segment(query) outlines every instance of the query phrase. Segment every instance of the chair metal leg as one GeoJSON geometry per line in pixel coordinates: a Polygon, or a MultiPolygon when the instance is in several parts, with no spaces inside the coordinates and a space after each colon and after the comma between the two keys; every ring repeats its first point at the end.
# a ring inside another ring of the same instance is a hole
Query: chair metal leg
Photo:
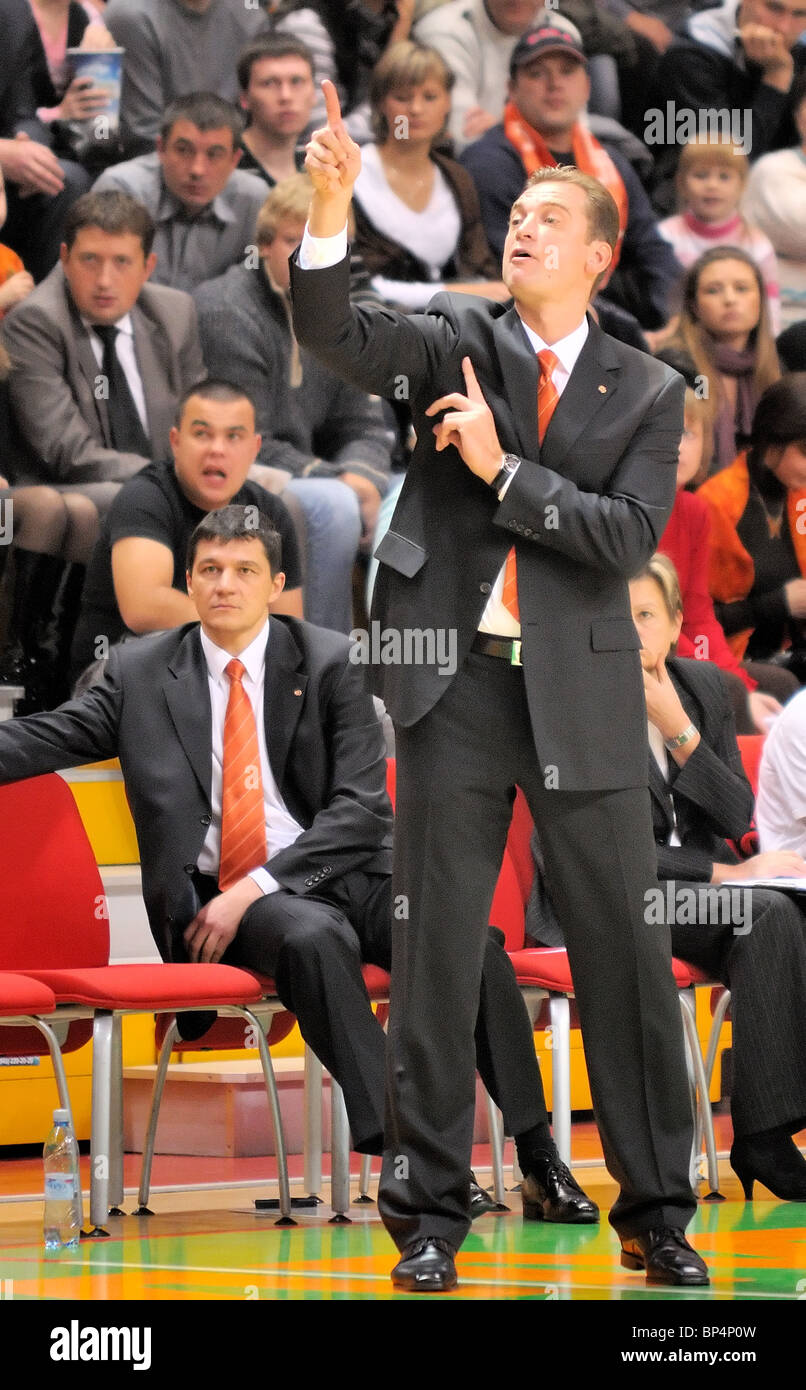
{"type": "Polygon", "coordinates": [[[703,1060],[696,1025],[696,1014],[694,1000],[686,994],[679,992],[684,1029],[699,1096],[699,1107],[703,1128],[707,1156],[708,1178],[710,1189],[705,1200],[723,1200],[719,1187],[718,1165],[716,1155],[713,1121],[703,1060]]]}
{"type": "Polygon", "coordinates": [[[368,1190],[371,1183],[371,1177],[372,1155],[368,1154],[363,1154],[361,1162],[359,1180],[359,1194],[355,1201],[355,1205],[364,1204],[372,1204],[374,1199],[369,1194],[368,1190]]]}
{"type": "Polygon", "coordinates": [[[263,1015],[263,1023],[252,1009],[244,1008],[243,1017],[254,1027],[271,1110],[275,1142],[275,1152],[278,1170],[279,1202],[281,1216],[276,1225],[295,1225],[291,1213],[291,1203],[286,1146],[278,1093],[267,1037],[266,1029],[270,1026],[271,1014],[263,1015]]]}
{"type": "Polygon", "coordinates": [[[159,1113],[171,1055],[178,1031],[175,1017],[164,1038],[160,1053],[152,1094],[151,1103],[143,1151],[140,1182],[136,1215],[153,1215],[147,1205],[150,1192],[150,1185],[159,1113]]]}
{"type": "Polygon", "coordinates": [[[108,1199],[110,1203],[110,1215],[125,1215],[122,1206],[124,1195],[123,1156],[123,1088],[122,1015],[114,1014],[112,1022],[110,1072],[110,1158],[108,1199]]]}
{"type": "Polygon", "coordinates": [[[718,1000],[713,1012],[704,1067],[706,1079],[709,1090],[713,1074],[721,1031],[730,1002],[730,990],[724,989],[718,1000]]]}
{"type": "Polygon", "coordinates": [[[74,1129],[71,1103],[61,1049],[59,1042],[54,1032],[48,1024],[40,1018],[31,1016],[30,1021],[46,1039],[54,1071],[54,1075],[61,1108],[68,1111],[71,1127],[74,1129]]]}
{"type": "Polygon", "coordinates": [[[346,1215],[350,1205],[349,1179],[350,1133],[346,1108],[341,1087],[331,1077],[331,1204],[334,1214],[331,1220],[331,1224],[346,1224],[351,1219],[346,1215]]]}
{"type": "Polygon", "coordinates": [[[571,1161],[571,1103],[570,1080],[570,1010],[568,996],[551,994],[549,1007],[552,1035],[552,1118],[553,1136],[561,1161],[570,1167],[571,1161]]]}
{"type": "Polygon", "coordinates": [[[103,1228],[108,1216],[108,1206],[111,1136],[111,1105],[113,1038],[113,1017],[110,1011],[97,1010],[93,1022],[93,1045],[91,1143],[90,1214],[90,1237],[106,1236],[110,1233],[103,1228]]]}
{"type": "Polygon", "coordinates": [[[306,1043],[304,1058],[304,1100],[305,1112],[304,1135],[304,1184],[306,1193],[318,1201],[322,1183],[322,1142],[323,1067],[321,1062],[306,1043]]]}
{"type": "Polygon", "coordinates": [[[491,1150],[491,1158],[495,1201],[501,1210],[507,1210],[503,1160],[504,1146],[503,1117],[489,1094],[485,1091],[488,1120],[488,1127],[491,1150]]]}

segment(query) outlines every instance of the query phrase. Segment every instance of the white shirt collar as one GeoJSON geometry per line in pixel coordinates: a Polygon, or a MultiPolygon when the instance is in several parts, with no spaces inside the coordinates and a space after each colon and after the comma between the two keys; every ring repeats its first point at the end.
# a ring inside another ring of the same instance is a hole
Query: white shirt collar
{"type": "MultiPolygon", "coordinates": [[[[244,666],[248,677],[254,684],[258,683],[265,661],[269,632],[269,623],[268,618],[260,631],[250,644],[242,651],[236,654],[244,666]]],[[[215,644],[202,628],[200,634],[203,652],[210,676],[217,683],[229,686],[229,678],[225,676],[225,668],[233,658],[233,654],[224,650],[215,644]]]]}
{"type": "MultiPolygon", "coordinates": [[[[133,338],[133,327],[130,313],[128,313],[112,325],[120,332],[133,338]]],[[[94,329],[95,321],[82,314],[81,317],[83,323],[91,333],[94,329]]]]}
{"type": "Polygon", "coordinates": [[[570,333],[552,344],[548,344],[521,319],[522,326],[536,354],[541,351],[549,348],[555,353],[563,370],[570,376],[590,331],[587,316],[585,316],[579,325],[570,333]]]}

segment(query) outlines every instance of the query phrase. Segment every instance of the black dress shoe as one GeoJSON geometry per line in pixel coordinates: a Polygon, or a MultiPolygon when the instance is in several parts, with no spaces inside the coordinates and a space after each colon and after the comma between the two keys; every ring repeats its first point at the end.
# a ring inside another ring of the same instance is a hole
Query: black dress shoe
{"type": "Polygon", "coordinates": [[[622,1239],[621,1263],[623,1267],[633,1270],[646,1269],[647,1284],[686,1285],[709,1285],[708,1269],[702,1259],[688,1243],[682,1230],[678,1228],[663,1227],[641,1233],[634,1237],[622,1239]]]}
{"type": "Polygon", "coordinates": [[[422,1238],[412,1243],[403,1250],[401,1259],[392,1271],[392,1281],[395,1287],[412,1292],[443,1292],[451,1290],[457,1286],[457,1277],[454,1260],[455,1250],[449,1243],[439,1238],[422,1238]]]}
{"type": "Polygon", "coordinates": [[[590,1200],[574,1179],[568,1168],[558,1159],[548,1156],[533,1160],[521,1183],[521,1193],[524,1218],[528,1220],[542,1220],[555,1223],[586,1224],[596,1223],[599,1219],[599,1210],[596,1204],[590,1200]]]}
{"type": "Polygon", "coordinates": [[[730,1163],[742,1185],[746,1201],[752,1200],[754,1182],[758,1181],[782,1201],[806,1202],[806,1162],[789,1134],[784,1129],[735,1138],[730,1153],[730,1163]]]}
{"type": "Polygon", "coordinates": [[[471,1170],[470,1179],[470,1215],[472,1220],[488,1212],[506,1210],[500,1206],[493,1196],[477,1182],[475,1175],[471,1170]]]}

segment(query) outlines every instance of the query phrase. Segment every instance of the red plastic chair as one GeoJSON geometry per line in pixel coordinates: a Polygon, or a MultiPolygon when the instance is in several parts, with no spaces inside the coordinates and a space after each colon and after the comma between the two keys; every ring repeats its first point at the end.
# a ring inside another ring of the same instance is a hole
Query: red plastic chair
{"type": "Polygon", "coordinates": [[[267,1082],[272,1094],[279,1173],[281,1212],[290,1221],[290,1202],[284,1140],[275,1083],[265,1033],[251,1006],[263,1002],[262,988],[252,973],[222,965],[184,964],[110,965],[108,919],[102,882],[71,791],[60,777],[51,775],[0,787],[0,877],[4,886],[4,910],[0,917],[0,969],[20,972],[52,990],[56,1003],[55,1019],[68,1022],[91,1020],[93,1045],[90,1220],[96,1234],[101,1232],[108,1213],[110,1192],[117,1212],[123,1197],[121,1020],[123,1013],[215,1009],[240,1016],[254,1025],[267,1082]]]}
{"type": "MultiPolygon", "coordinates": [[[[525,946],[525,905],[531,890],[534,868],[530,844],[533,823],[523,792],[518,788],[499,884],[503,903],[508,906],[510,917],[490,918],[506,933],[508,951],[535,1030],[547,1027],[551,1030],[552,1112],[554,1139],[563,1162],[571,1163],[570,1030],[578,1021],[571,1012],[574,990],[566,949],[525,946]],[[517,896],[511,888],[504,897],[506,879],[517,882],[517,896]]],[[[697,1034],[693,990],[695,985],[707,981],[685,962],[673,958],[672,966],[679,997],[692,1074],[690,1079],[693,1106],[702,1119],[712,1193],[716,1193],[718,1178],[716,1155],[705,1068],[697,1034]]]]}

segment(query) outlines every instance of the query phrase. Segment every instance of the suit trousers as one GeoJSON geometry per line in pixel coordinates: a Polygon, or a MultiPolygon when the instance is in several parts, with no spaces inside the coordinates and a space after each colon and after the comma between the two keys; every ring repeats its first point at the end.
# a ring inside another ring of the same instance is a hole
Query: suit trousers
{"type": "MultiPolygon", "coordinates": [[[[316,895],[297,895],[284,889],[259,899],[248,908],[223,961],[273,976],[283,1005],[296,1015],[302,1036],[343,1090],[355,1151],[380,1154],[383,1147],[384,1089],[386,1037],[371,1008],[361,973],[361,963],[372,963],[388,971],[391,966],[391,880],[388,876],[354,871],[320,887],[316,895]]],[[[531,1027],[500,932],[489,931],[485,938],[481,996],[474,1025],[477,1065],[489,1092],[502,1111],[507,1133],[520,1134],[548,1120],[531,1027]]],[[[213,878],[197,875],[201,898],[206,901],[218,890],[213,878]]],[[[469,1156],[463,1179],[467,1207],[469,1156]]]]}
{"type": "Polygon", "coordinates": [[[393,921],[392,988],[388,1046],[386,1146],[379,1198],[382,1219],[401,1250],[419,1237],[440,1236],[458,1248],[469,1228],[464,1192],[472,1139],[473,1091],[473,1033],[478,1010],[486,924],[505,845],[516,783],[522,787],[538,829],[573,974],[595,1113],[607,1164],[622,1189],[609,1220],[625,1237],[659,1225],[685,1226],[696,1206],[689,1179],[692,1121],[679,1006],[672,973],[669,929],[645,923],[646,890],[657,885],[648,789],[563,792],[563,769],[539,767],[521,670],[500,659],[471,652],[435,707],[414,726],[396,728],[397,806],[393,892],[407,908],[407,919],[393,921]]]}
{"type": "MultiPolygon", "coordinates": [[[[806,1126],[806,918],[797,902],[784,893],[760,888],[742,890],[741,880],[726,885],[733,893],[738,889],[740,907],[746,894],[752,905],[748,922],[742,912],[733,923],[724,924],[724,911],[706,909],[696,923],[671,925],[673,952],[722,981],[731,990],[732,1044],[731,1112],[735,1136],[743,1136],[782,1126],[794,1133],[806,1126]]],[[[671,883],[672,890],[684,887],[701,891],[705,885],[671,883]]]]}

